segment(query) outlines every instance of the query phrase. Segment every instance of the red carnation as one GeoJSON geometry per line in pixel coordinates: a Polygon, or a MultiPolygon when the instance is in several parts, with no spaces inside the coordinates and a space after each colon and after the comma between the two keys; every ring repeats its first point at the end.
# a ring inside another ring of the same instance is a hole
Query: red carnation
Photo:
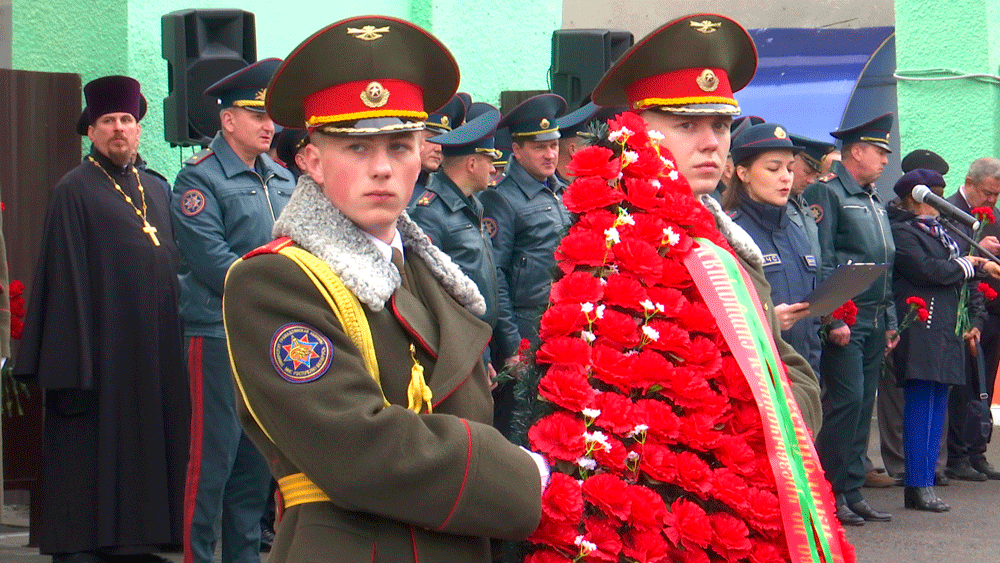
{"type": "Polygon", "coordinates": [[[655,386],[660,389],[671,386],[673,383],[676,370],[673,364],[668,361],[662,354],[652,349],[647,349],[634,356],[632,366],[634,374],[630,387],[640,389],[643,393],[655,386]]]}
{"type": "Polygon", "coordinates": [[[744,402],[749,402],[754,401],[753,393],[745,379],[735,358],[731,354],[727,354],[722,357],[723,368],[720,370],[721,378],[720,383],[727,393],[729,397],[737,401],[744,402]]]}
{"type": "Polygon", "coordinates": [[[715,469],[714,476],[714,483],[709,495],[713,498],[733,508],[741,511],[746,509],[748,505],[747,497],[748,487],[745,480],[725,467],[715,469]]]}
{"type": "Polygon", "coordinates": [[[590,364],[590,356],[591,350],[587,343],[578,338],[568,337],[558,337],[543,343],[536,354],[535,362],[539,364],[556,364],[560,363],[586,365],[590,364]]]}
{"type": "Polygon", "coordinates": [[[685,330],[673,322],[657,319],[652,319],[647,324],[652,331],[647,334],[647,342],[646,347],[651,349],[680,355],[685,352],[691,343],[688,331],[685,330]]]}
{"type": "Polygon", "coordinates": [[[917,310],[916,317],[919,321],[924,322],[929,318],[929,312],[927,309],[921,308],[917,310]]]}
{"type": "Polygon", "coordinates": [[[915,305],[918,308],[926,308],[927,304],[925,300],[919,297],[915,296],[911,296],[904,301],[911,306],[915,305]]]}
{"type": "Polygon", "coordinates": [[[615,274],[608,277],[606,286],[604,289],[604,303],[610,306],[616,306],[635,311],[642,311],[641,302],[647,299],[646,290],[641,283],[633,277],[620,274],[615,274]]]}
{"type": "Polygon", "coordinates": [[[693,452],[684,451],[677,454],[678,476],[676,482],[686,490],[702,498],[706,498],[711,490],[714,479],[713,471],[706,462],[693,452]]]}
{"type": "Polygon", "coordinates": [[[620,170],[620,165],[618,159],[614,158],[614,152],[607,148],[595,145],[581,149],[574,154],[572,160],[567,167],[570,174],[578,178],[589,176],[597,176],[606,180],[611,180],[617,178],[620,170]]]}
{"type": "Polygon", "coordinates": [[[749,536],[749,531],[742,521],[727,513],[720,512],[711,514],[709,518],[713,531],[712,549],[727,561],[736,561],[745,557],[750,553],[752,546],[749,536]]]}
{"type": "Polygon", "coordinates": [[[652,441],[662,444],[675,444],[680,436],[681,421],[670,406],[659,400],[644,399],[636,402],[634,412],[635,422],[644,424],[648,426],[647,435],[652,441]]]}
{"type": "Polygon", "coordinates": [[[617,563],[622,549],[621,535],[616,528],[615,524],[608,520],[591,517],[586,520],[585,525],[586,531],[585,540],[594,544],[597,548],[583,556],[583,561],[589,563],[597,562],[606,563],[617,563]]]}
{"type": "Polygon", "coordinates": [[[625,194],[619,189],[609,185],[605,179],[597,176],[587,176],[576,179],[567,189],[563,198],[563,202],[569,211],[577,214],[607,207],[625,200],[625,194]]]}
{"type": "Polygon", "coordinates": [[[20,280],[14,279],[9,282],[8,288],[11,296],[16,296],[20,295],[24,292],[25,288],[24,284],[20,280]]]}
{"type": "Polygon", "coordinates": [[[611,309],[607,309],[601,318],[596,319],[594,323],[594,330],[595,334],[609,339],[626,347],[632,347],[638,344],[640,340],[640,335],[638,329],[638,321],[632,317],[623,313],[611,309]]]}
{"type": "Polygon", "coordinates": [[[661,188],[649,180],[631,177],[626,177],[623,181],[624,191],[627,199],[633,206],[650,211],[657,211],[657,213],[662,215],[662,208],[667,205],[668,201],[663,197],[661,188]]]}
{"type": "Polygon", "coordinates": [[[595,506],[599,510],[608,516],[616,518],[620,522],[627,520],[631,510],[631,498],[628,492],[628,484],[613,475],[602,473],[593,476],[585,480],[582,487],[584,499],[595,506]]]}
{"type": "Polygon", "coordinates": [[[624,392],[629,392],[633,371],[631,358],[626,356],[622,352],[603,345],[595,345],[592,351],[593,361],[592,365],[594,378],[607,384],[615,387],[624,392]]]}
{"type": "Polygon", "coordinates": [[[569,336],[582,330],[588,326],[588,320],[579,303],[564,303],[550,306],[542,315],[539,328],[539,335],[542,340],[550,340],[557,337],[569,336]]]}
{"type": "Polygon", "coordinates": [[[648,126],[644,120],[635,113],[631,112],[624,112],[608,121],[609,129],[612,133],[622,131],[628,131],[627,145],[631,147],[641,147],[647,145],[650,141],[647,131],[648,126]]]}
{"type": "Polygon", "coordinates": [[[23,321],[17,318],[13,317],[11,319],[11,331],[10,338],[16,340],[20,340],[23,335],[23,331],[24,325],[23,321]]]}
{"type": "Polygon", "coordinates": [[[994,224],[996,221],[993,207],[980,206],[970,210],[970,214],[976,217],[979,221],[994,224]]]}
{"type": "Polygon", "coordinates": [[[664,168],[664,163],[656,149],[649,146],[643,147],[636,147],[629,153],[629,157],[622,156],[628,163],[623,165],[622,172],[628,175],[643,178],[656,178],[664,168]]]}
{"type": "MultiPolygon", "coordinates": [[[[553,520],[543,517],[538,527],[527,539],[531,542],[546,545],[561,551],[575,553],[579,550],[573,543],[578,535],[578,524],[553,520]]],[[[570,558],[554,559],[564,563],[570,558]]]]}
{"type": "MultiPolygon", "coordinates": [[[[655,286],[648,288],[647,293],[649,298],[654,305],[658,314],[671,318],[677,318],[682,316],[689,303],[680,290],[670,287],[655,286]]],[[[682,327],[685,321],[681,319],[682,327]]]]}
{"type": "Polygon", "coordinates": [[[976,288],[982,293],[983,293],[986,299],[991,301],[997,298],[998,294],[990,285],[984,282],[980,282],[976,288]]]}
{"type": "Polygon", "coordinates": [[[539,420],[529,430],[528,434],[530,445],[533,450],[547,455],[550,460],[557,460],[574,462],[586,453],[586,445],[583,435],[586,429],[582,419],[565,412],[556,412],[539,420]]]}
{"type": "Polygon", "coordinates": [[[677,480],[678,470],[678,459],[676,454],[666,446],[655,444],[643,444],[639,467],[640,471],[655,482],[664,483],[673,483],[677,480]]]}
{"type": "Polygon", "coordinates": [[[11,296],[9,304],[12,318],[22,319],[26,315],[25,300],[23,296],[18,295],[16,296],[11,296]]]}
{"type": "Polygon", "coordinates": [[[782,526],[780,507],[776,494],[752,487],[747,494],[748,505],[744,515],[746,520],[755,527],[764,532],[774,532],[780,530],[782,526]]]}
{"type": "Polygon", "coordinates": [[[857,305],[851,300],[850,299],[831,313],[831,317],[835,319],[841,320],[848,326],[852,326],[856,321],[856,317],[858,310],[857,305]]]}
{"type": "Polygon", "coordinates": [[[752,563],[784,563],[788,560],[773,544],[758,541],[753,543],[752,551],[749,555],[749,561],[752,563]]]}
{"type": "Polygon", "coordinates": [[[722,436],[713,450],[717,460],[725,466],[742,475],[749,475],[756,467],[756,454],[743,438],[735,435],[722,436]]]}
{"type": "Polygon", "coordinates": [[[667,225],[663,220],[653,215],[645,213],[632,213],[631,217],[633,224],[622,225],[619,229],[624,236],[640,239],[656,247],[660,246],[664,230],[667,225]]]}
{"type": "Polygon", "coordinates": [[[654,280],[660,278],[662,274],[662,259],[654,246],[637,239],[626,239],[612,247],[619,266],[624,273],[631,273],[641,280],[654,280]]]}
{"type": "Polygon", "coordinates": [[[629,453],[622,444],[620,440],[612,436],[606,436],[606,440],[610,447],[610,449],[600,446],[596,446],[592,452],[592,456],[599,465],[610,470],[616,474],[620,474],[626,470],[626,457],[629,453]]]}
{"type": "Polygon", "coordinates": [[[686,308],[679,317],[679,321],[682,326],[690,331],[705,334],[712,334],[718,330],[718,325],[707,306],[703,303],[699,302],[689,302],[686,308]]]}
{"type": "Polygon", "coordinates": [[[544,491],[542,499],[542,509],[545,517],[555,521],[575,524],[582,518],[584,505],[580,483],[575,479],[560,472],[553,472],[544,491]]]}
{"type": "Polygon", "coordinates": [[[666,515],[668,526],[666,531],[667,537],[674,545],[690,548],[706,548],[711,540],[712,533],[709,519],[704,509],[697,504],[685,498],[678,498],[671,506],[671,511],[666,515]]]}
{"type": "Polygon", "coordinates": [[[707,338],[700,336],[696,336],[691,341],[690,345],[687,349],[680,352],[680,356],[688,366],[697,366],[703,369],[704,373],[710,374],[718,371],[722,367],[721,358],[721,352],[714,342],[707,338]]]}
{"type": "Polygon", "coordinates": [[[586,368],[575,364],[558,364],[550,366],[540,381],[538,390],[540,395],[551,402],[572,412],[578,413],[592,405],[595,399],[596,393],[589,383],[586,368]]]}
{"type": "Polygon", "coordinates": [[[676,547],[672,548],[669,556],[672,563],[713,563],[708,554],[703,549],[696,547],[676,547]]]}
{"type": "Polygon", "coordinates": [[[576,230],[569,233],[563,238],[555,252],[555,257],[564,273],[570,273],[578,265],[597,267],[604,265],[611,256],[604,235],[588,230],[576,230]]]}
{"type": "Polygon", "coordinates": [[[657,282],[664,287],[673,287],[683,291],[686,288],[693,287],[694,283],[686,267],[679,261],[671,257],[662,259],[662,269],[661,267],[662,276],[657,282]]]}
{"type": "Polygon", "coordinates": [[[575,272],[561,278],[552,284],[550,298],[553,303],[594,303],[600,300],[604,294],[604,285],[600,279],[587,272],[575,272]]]}
{"type": "Polygon", "coordinates": [[[665,563],[670,561],[670,548],[660,531],[652,532],[633,528],[627,531],[622,552],[629,560],[639,563],[665,563]]]}
{"type": "Polygon", "coordinates": [[[644,486],[633,485],[627,490],[632,498],[632,508],[630,524],[634,527],[658,534],[665,523],[667,508],[661,496],[655,491],[644,486]]]}
{"type": "Polygon", "coordinates": [[[626,396],[612,392],[598,394],[595,401],[595,409],[602,411],[595,423],[600,428],[619,435],[626,435],[634,429],[636,415],[633,410],[633,402],[626,396]]]}
{"type": "Polygon", "coordinates": [[[590,230],[599,233],[603,233],[614,225],[618,218],[617,214],[605,209],[598,209],[579,216],[576,224],[571,226],[569,232],[574,232],[578,230],[590,230]]]}

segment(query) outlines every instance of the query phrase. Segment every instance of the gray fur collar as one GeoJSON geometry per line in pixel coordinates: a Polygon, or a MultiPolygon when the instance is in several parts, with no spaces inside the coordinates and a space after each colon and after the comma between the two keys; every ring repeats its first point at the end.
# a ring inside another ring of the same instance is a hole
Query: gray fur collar
{"type": "MultiPolygon", "coordinates": [[[[308,174],[302,174],[293,194],[274,225],[272,232],[274,237],[289,237],[305,249],[322,260],[336,273],[355,296],[374,311],[381,311],[401,282],[399,271],[366,236],[324,196],[321,189],[308,174]]],[[[460,271],[449,257],[432,244],[424,232],[403,212],[397,223],[404,247],[422,258],[431,272],[449,294],[472,313],[480,317],[486,310],[485,301],[474,282],[460,271]]]]}
{"type": "Polygon", "coordinates": [[[703,205],[714,216],[717,228],[730,244],[734,251],[738,254],[748,263],[756,268],[761,268],[763,264],[763,257],[761,251],[750,235],[741,227],[734,222],[722,209],[718,202],[708,194],[697,196],[703,205]]]}

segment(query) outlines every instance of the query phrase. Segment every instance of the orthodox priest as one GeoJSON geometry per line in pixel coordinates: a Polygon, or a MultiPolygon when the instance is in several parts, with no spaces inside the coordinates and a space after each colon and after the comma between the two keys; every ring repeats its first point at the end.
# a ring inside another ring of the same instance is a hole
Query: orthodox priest
{"type": "Polygon", "coordinates": [[[91,152],[52,189],[15,375],[36,381],[45,390],[45,414],[42,487],[43,517],[39,537],[40,553],[53,555],[53,562],[153,561],[152,552],[171,551],[181,544],[184,480],[187,462],[190,409],[178,308],[178,252],[174,245],[166,196],[153,177],[133,166],[145,105],[138,81],[124,76],[108,76],[91,81],[84,88],[91,152]]]}

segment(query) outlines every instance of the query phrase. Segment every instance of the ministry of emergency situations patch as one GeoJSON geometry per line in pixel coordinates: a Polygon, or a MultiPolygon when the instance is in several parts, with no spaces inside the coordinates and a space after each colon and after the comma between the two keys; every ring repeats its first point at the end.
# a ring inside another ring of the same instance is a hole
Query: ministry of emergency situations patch
{"type": "Polygon", "coordinates": [[[205,206],[205,197],[203,193],[196,189],[189,189],[182,194],[181,205],[181,210],[184,215],[189,216],[194,216],[201,212],[205,206]]]}
{"type": "Polygon", "coordinates": [[[295,323],[283,326],[276,331],[271,342],[271,357],[273,366],[282,378],[292,383],[308,383],[321,377],[330,367],[334,352],[330,339],[315,329],[305,324],[295,323]]]}
{"type": "Polygon", "coordinates": [[[494,218],[490,217],[484,217],[482,220],[482,226],[485,231],[490,237],[490,238],[494,238],[498,232],[498,226],[497,222],[494,218]]]}
{"type": "Polygon", "coordinates": [[[809,207],[810,212],[814,219],[817,224],[822,221],[824,214],[823,207],[817,204],[814,204],[809,207]]]}

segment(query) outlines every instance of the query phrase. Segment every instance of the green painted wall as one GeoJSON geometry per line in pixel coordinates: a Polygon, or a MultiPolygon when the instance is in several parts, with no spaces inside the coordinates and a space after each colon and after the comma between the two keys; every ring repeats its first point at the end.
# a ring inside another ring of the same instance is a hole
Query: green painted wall
{"type": "Polygon", "coordinates": [[[167,61],[161,57],[160,16],[179,9],[242,9],[256,14],[257,58],[284,57],[305,38],[325,25],[349,16],[376,13],[407,19],[427,28],[453,50],[462,72],[462,89],[478,99],[497,104],[500,90],[546,89],[551,33],[561,25],[561,0],[481,0],[470,15],[468,3],[457,0],[299,0],[283,11],[274,0],[204,0],[198,5],[186,0],[65,0],[54,2],[35,0],[12,0],[12,65],[14,69],[81,73],[83,83],[107,74],[127,74],[138,79],[149,102],[140,149],[150,166],[172,179],[193,149],[170,148],[163,138],[163,99],[167,94],[167,61]]]}
{"type": "MultiPolygon", "coordinates": [[[[962,184],[970,163],[978,157],[1000,155],[997,132],[1000,125],[1000,87],[997,80],[964,79],[938,81],[914,81],[902,79],[898,81],[898,101],[902,154],[920,148],[932,149],[943,156],[951,167],[946,179],[949,193],[962,184]]],[[[1000,7],[995,0],[895,0],[897,73],[913,77],[915,71],[930,69],[951,69],[963,74],[980,74],[997,75],[1000,67],[1000,7]]],[[[940,72],[921,76],[949,77],[952,73],[940,72]]]]}

